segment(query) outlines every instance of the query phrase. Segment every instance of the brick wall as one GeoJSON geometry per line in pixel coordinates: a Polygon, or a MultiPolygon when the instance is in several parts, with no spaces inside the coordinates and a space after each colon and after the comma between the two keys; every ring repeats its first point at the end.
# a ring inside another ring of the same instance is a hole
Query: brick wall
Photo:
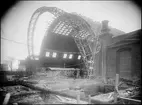
{"type": "Polygon", "coordinates": [[[133,59],[132,64],[133,64],[132,67],[132,76],[137,75],[138,76],[142,76],[140,75],[141,73],[141,54],[140,45],[136,44],[133,45],[132,54],[133,59]]]}
{"type": "Polygon", "coordinates": [[[116,72],[116,50],[118,49],[107,49],[107,56],[106,60],[107,60],[106,64],[107,68],[107,72],[106,73],[107,77],[114,77],[116,72]]]}
{"type": "MultiPolygon", "coordinates": [[[[131,50],[131,74],[132,76],[139,75],[140,77],[141,71],[141,58],[140,45],[138,44],[131,44],[129,45],[125,45],[124,47],[124,45],[120,47],[113,48],[107,49],[107,74],[106,72],[107,77],[114,77],[118,68],[116,67],[118,67],[117,56],[117,51],[121,49],[130,48],[131,50]]],[[[126,76],[127,78],[127,75],[126,76]]]]}

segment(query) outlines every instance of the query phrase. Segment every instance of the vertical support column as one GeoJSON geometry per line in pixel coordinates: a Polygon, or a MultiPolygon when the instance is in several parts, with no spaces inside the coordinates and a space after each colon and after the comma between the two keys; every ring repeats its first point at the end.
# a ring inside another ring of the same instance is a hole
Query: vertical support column
{"type": "Polygon", "coordinates": [[[92,96],[88,95],[88,104],[91,104],[91,97],[92,96]]]}
{"type": "Polygon", "coordinates": [[[119,74],[116,74],[115,83],[114,98],[114,103],[118,102],[117,101],[118,94],[118,90],[119,78],[119,74]]]}
{"type": "Polygon", "coordinates": [[[105,83],[106,83],[106,48],[103,44],[102,46],[102,76],[105,83]]]}
{"type": "Polygon", "coordinates": [[[94,42],[94,48],[92,54],[92,59],[94,63],[92,63],[92,66],[94,71],[93,72],[94,77],[96,73],[96,66],[95,62],[96,64],[95,58],[96,52],[96,48],[97,44],[96,46],[97,42],[98,41],[94,42]]]}
{"type": "Polygon", "coordinates": [[[116,90],[114,92],[114,103],[117,103],[117,94],[118,94],[116,90]]]}
{"type": "Polygon", "coordinates": [[[119,74],[116,74],[115,87],[118,92],[118,90],[119,78],[119,74]]]}
{"type": "Polygon", "coordinates": [[[81,93],[77,94],[77,104],[80,104],[80,94],[81,93]]]}
{"type": "Polygon", "coordinates": [[[120,64],[120,52],[118,50],[116,53],[116,72],[114,73],[119,74],[120,74],[120,66],[119,68],[120,64]]]}
{"type": "Polygon", "coordinates": [[[107,71],[106,65],[107,67],[106,63],[106,59],[107,61],[106,57],[107,59],[106,55],[107,57],[106,52],[107,46],[109,46],[112,42],[112,36],[113,36],[110,32],[110,30],[108,24],[109,21],[108,20],[104,20],[103,22],[102,20],[102,28],[100,37],[102,42],[102,76],[104,80],[105,83],[106,81],[106,71],[107,73],[106,69],[107,71]]]}
{"type": "Polygon", "coordinates": [[[106,68],[107,70],[106,65],[107,67],[106,62],[106,57],[107,59],[106,50],[106,46],[104,49],[104,81],[106,84],[106,68]]]}

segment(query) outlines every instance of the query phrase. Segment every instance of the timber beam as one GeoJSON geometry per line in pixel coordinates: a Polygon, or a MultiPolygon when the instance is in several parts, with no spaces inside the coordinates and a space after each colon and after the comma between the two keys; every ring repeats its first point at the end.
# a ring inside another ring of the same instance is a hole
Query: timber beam
{"type": "MultiPolygon", "coordinates": [[[[49,94],[53,94],[65,97],[69,98],[76,99],[76,96],[73,96],[66,93],[64,93],[57,91],[52,90],[43,88],[36,86],[33,85],[25,82],[23,81],[18,81],[18,84],[29,88],[35,90],[43,92],[41,93],[49,94]]],[[[98,101],[100,100],[91,99],[91,103],[100,104],[111,104],[107,102],[98,101]]],[[[88,102],[88,99],[86,98],[80,97],[80,100],[88,102]]]]}

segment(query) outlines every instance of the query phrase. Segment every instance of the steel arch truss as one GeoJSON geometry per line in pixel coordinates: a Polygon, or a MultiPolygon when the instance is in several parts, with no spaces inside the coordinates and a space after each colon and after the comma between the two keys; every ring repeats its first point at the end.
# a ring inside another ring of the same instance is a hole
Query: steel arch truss
{"type": "Polygon", "coordinates": [[[38,8],[33,14],[30,20],[28,30],[27,36],[28,35],[27,39],[28,51],[29,57],[32,59],[34,59],[34,55],[33,48],[34,48],[33,44],[34,32],[36,23],[40,15],[46,12],[49,12],[55,16],[55,18],[56,18],[61,15],[65,13],[64,11],[55,7],[40,7],[42,8],[38,8]]]}
{"type": "Polygon", "coordinates": [[[70,14],[63,11],[57,8],[53,7],[42,7],[38,9],[37,9],[34,13],[31,18],[31,20],[29,24],[28,35],[28,47],[29,57],[30,55],[31,59],[34,59],[33,46],[33,41],[35,26],[37,20],[40,15],[45,12],[49,12],[53,14],[56,18],[52,23],[48,29],[49,33],[53,32],[54,33],[68,36],[69,35],[73,37],[76,44],[79,50],[82,57],[87,70],[88,70],[89,75],[93,70],[94,62],[94,51],[91,47],[92,42],[96,37],[94,36],[96,36],[92,30],[89,24],[82,18],[81,17],[74,14],[70,14]]]}

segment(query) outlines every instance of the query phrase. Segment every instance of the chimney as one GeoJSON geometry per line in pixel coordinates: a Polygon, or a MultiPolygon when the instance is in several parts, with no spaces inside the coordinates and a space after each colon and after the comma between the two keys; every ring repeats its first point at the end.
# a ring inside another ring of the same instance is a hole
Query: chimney
{"type": "Polygon", "coordinates": [[[102,23],[102,27],[101,32],[105,33],[110,31],[109,27],[108,26],[108,22],[110,21],[107,20],[103,20],[102,23]]]}
{"type": "Polygon", "coordinates": [[[105,47],[106,46],[110,44],[111,44],[112,40],[112,36],[113,36],[110,32],[110,27],[109,29],[108,22],[110,21],[107,20],[103,20],[102,22],[102,26],[100,38],[102,41],[105,47]]]}

